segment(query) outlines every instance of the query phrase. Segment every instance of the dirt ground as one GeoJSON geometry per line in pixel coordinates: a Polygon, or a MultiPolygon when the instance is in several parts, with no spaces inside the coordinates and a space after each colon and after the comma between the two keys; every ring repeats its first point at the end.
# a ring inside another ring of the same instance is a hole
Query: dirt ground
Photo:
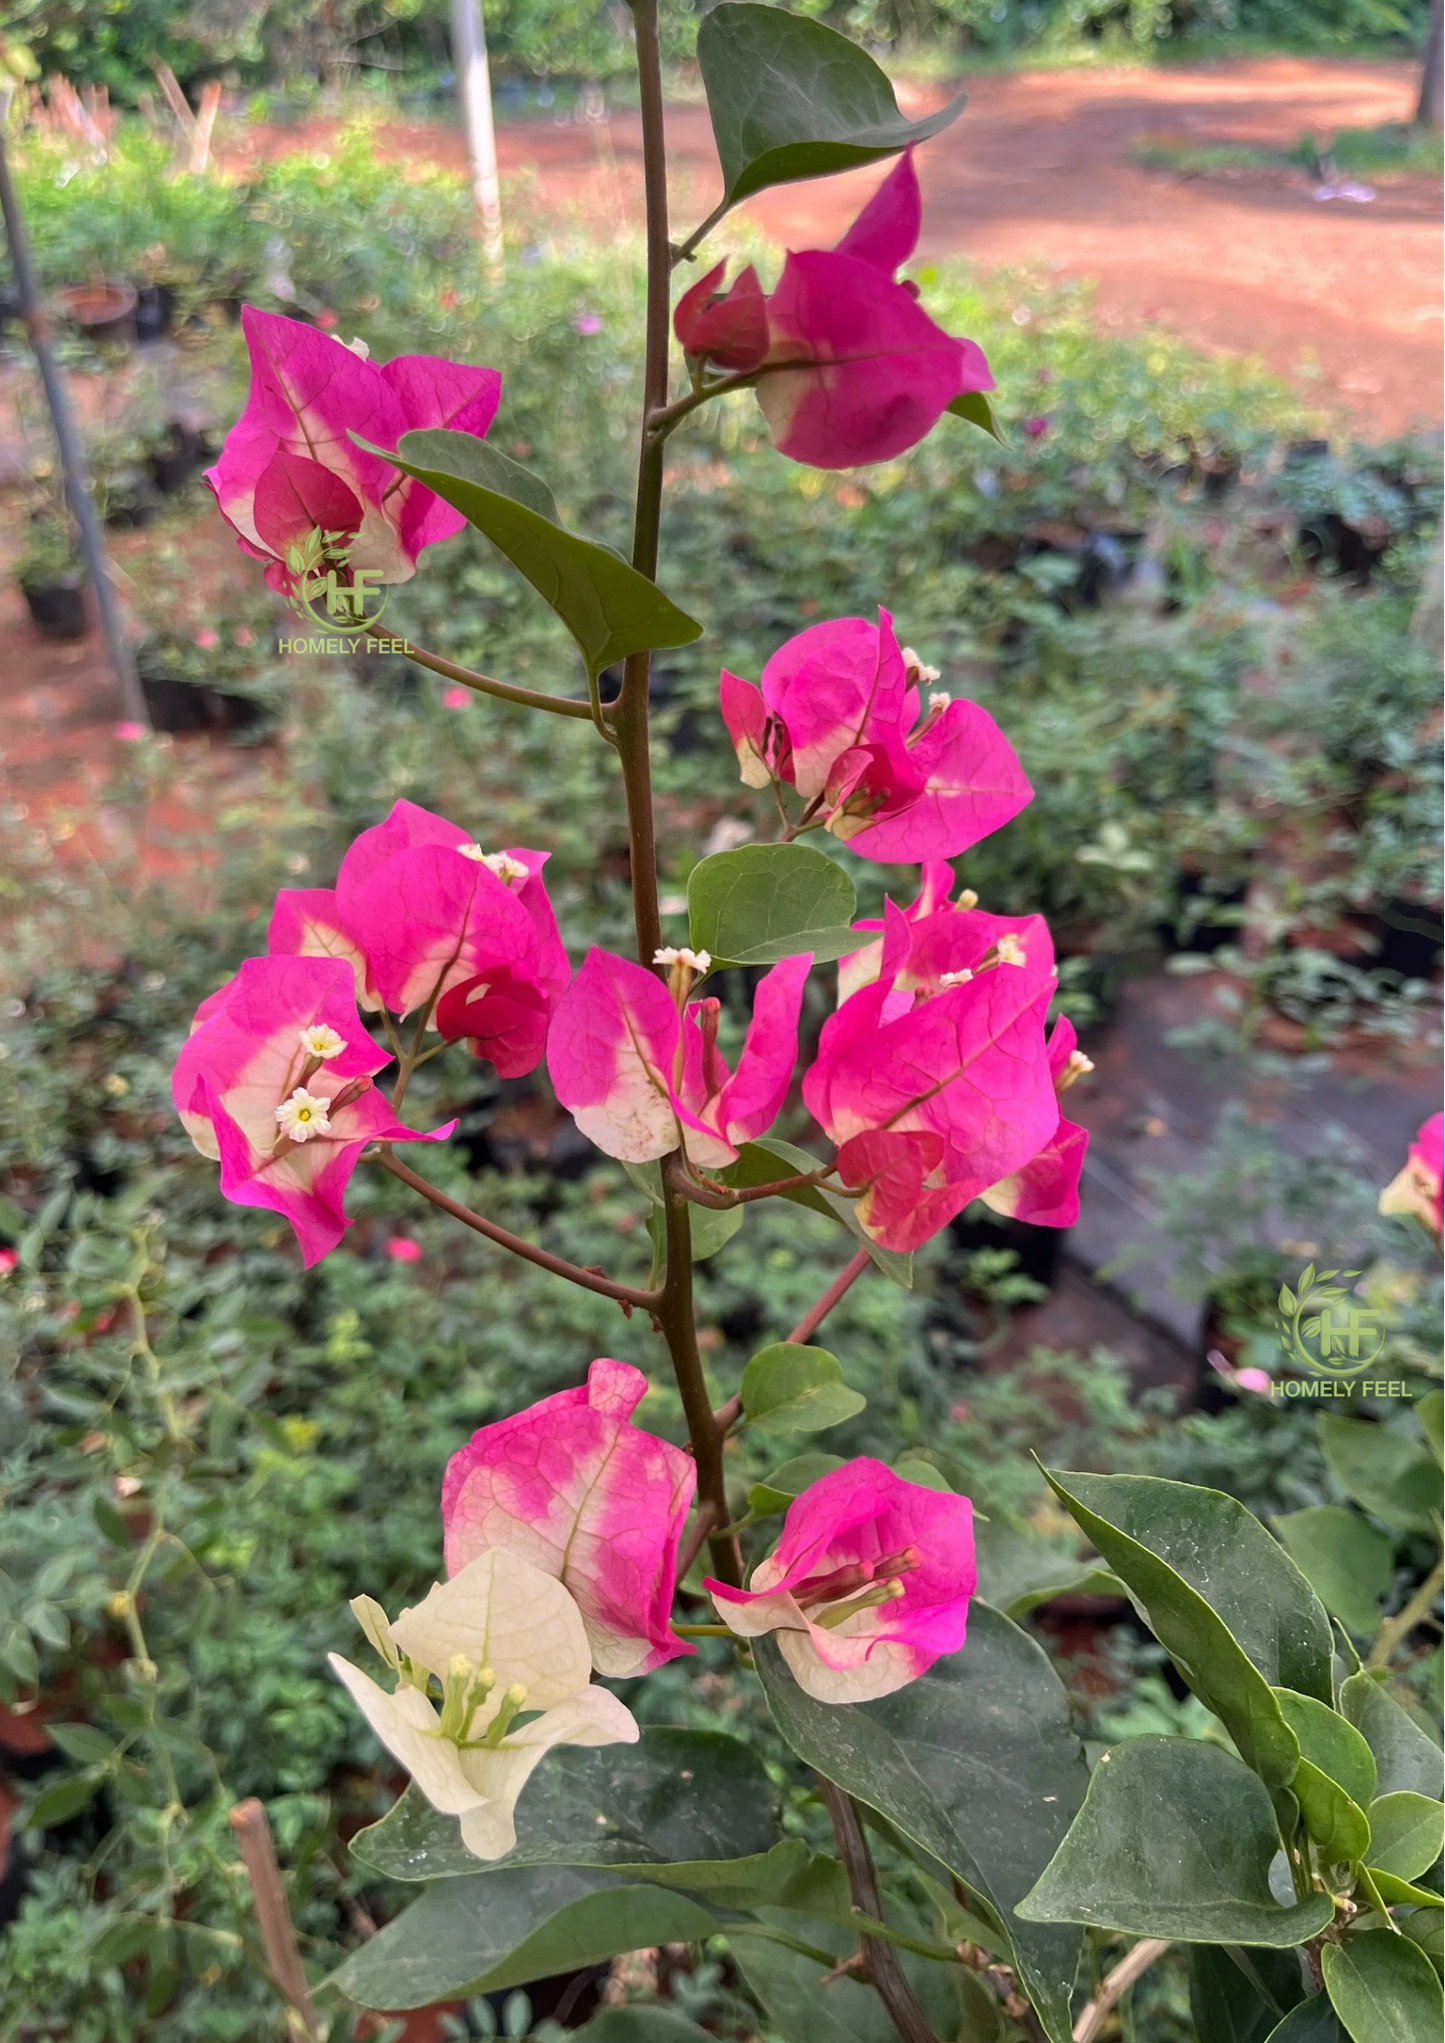
{"type": "MultiPolygon", "coordinates": [[[[1437,421],[1441,414],[1440,182],[1411,175],[1378,181],[1371,203],[1319,202],[1305,173],[1271,170],[1206,179],[1150,170],[1130,160],[1131,147],[1143,139],[1290,147],[1305,135],[1408,118],[1418,84],[1410,64],[1278,57],[1173,69],[1076,70],[964,79],[970,103],[961,120],[918,153],[925,200],[923,255],[966,254],[984,262],[1095,280],[1100,325],[1134,331],[1153,321],[1208,349],[1257,355],[1330,412],[1343,411],[1364,434],[1384,435],[1437,421]]],[[[498,136],[505,197],[514,219],[576,218],[595,232],[638,217],[641,136],[637,116],[620,111],[599,122],[537,121],[503,124],[498,136]]],[[[828,245],[884,173],[876,169],[766,192],[742,210],[781,245],[828,245]]],[[[669,112],[674,220],[688,227],[714,203],[720,186],[705,108],[685,105],[669,112]]],[[[380,143],[397,156],[464,164],[460,132],[433,125],[386,129],[380,143]]],[[[329,141],[335,124],[253,131],[235,152],[241,159],[329,141]]],[[[901,93],[910,111],[945,96],[901,93]]]]}
{"type": "MultiPolygon", "coordinates": [[[[1318,203],[1303,172],[1192,179],[1146,170],[1130,160],[1130,147],[1142,136],[1290,146],[1302,135],[1401,118],[1413,107],[1414,72],[1401,64],[1275,58],[1171,70],[1099,70],[996,76],[967,81],[971,103],[960,122],[920,151],[927,255],[962,252],[985,262],[1095,279],[1100,326],[1134,330],[1154,321],[1208,348],[1255,354],[1372,436],[1440,417],[1440,187],[1416,176],[1381,183],[1372,204],[1318,203]]],[[[99,638],[57,648],[35,637],[15,586],[0,578],[0,795],[44,811],[73,806],[100,833],[129,834],[125,817],[97,801],[115,753],[113,705],[99,638]]],[[[599,121],[545,120],[503,124],[498,136],[511,224],[574,220],[601,234],[637,217],[641,141],[637,117],[621,111],[599,121]]],[[[765,193],[744,210],[782,245],[828,244],[885,172],[876,169],[765,193]]],[[[704,107],[670,110],[674,220],[682,230],[713,204],[720,184],[704,107]]],[[[178,829],[232,769],[249,774],[255,763],[202,740],[185,740],[194,765],[175,794],[178,829]]],[[[233,162],[329,144],[335,122],[244,130],[227,148],[233,162]]],[[[457,129],[438,124],[385,129],[377,142],[396,157],[464,163],[457,129]]],[[[113,859],[120,845],[98,841],[86,850],[113,859]]],[[[908,110],[922,110],[928,96],[902,92],[908,110]]]]}

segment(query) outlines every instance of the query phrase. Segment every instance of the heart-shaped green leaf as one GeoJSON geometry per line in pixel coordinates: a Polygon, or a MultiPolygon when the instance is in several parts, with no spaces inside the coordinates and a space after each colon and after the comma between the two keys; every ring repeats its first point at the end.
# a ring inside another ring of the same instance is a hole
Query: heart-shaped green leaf
{"type": "Polygon", "coordinates": [[[1284,1688],[1276,1688],[1275,1693],[1284,1717],[1299,1740],[1302,1756],[1336,1782],[1361,1809],[1367,1809],[1376,1795],[1377,1771],[1375,1758],[1362,1734],[1340,1713],[1314,1699],[1284,1688]]]}
{"type": "Polygon", "coordinates": [[[1299,1743],[1283,1716],[1271,1682],[1326,1702],[1332,1695],[1332,1636],[1327,1616],[1287,1554],[1245,1507],[1221,1492],[1152,1478],[1046,1474],[1051,1485],[1112,1569],[1124,1582],[1196,1693],[1224,1722],[1247,1762],[1272,1789],[1288,1786],[1298,1761],[1299,1743]]]}
{"type": "MultiPolygon", "coordinates": [[[[549,1864],[631,1868],[705,1857],[725,1861],[768,1851],[776,1838],[776,1794],[758,1757],[744,1742],[721,1733],[646,1726],[637,1744],[596,1748],[560,1747],[547,1754],[526,1786],[517,1805],[518,1844],[496,1868],[549,1864]]],[[[357,1834],[349,1848],[360,1863],[386,1877],[409,1882],[476,1875],[480,1863],[461,1843],[458,1820],[436,1810],[411,1786],[384,1819],[357,1834]]]]}
{"type": "Polygon", "coordinates": [[[810,951],[822,963],[859,949],[860,935],[849,926],[857,908],[856,890],[842,867],[822,852],[802,844],[749,844],[700,860],[687,881],[691,947],[709,952],[714,964],[764,965],[810,951]]]}
{"type": "Polygon", "coordinates": [[[941,1658],[920,1678],[878,1701],[833,1706],[817,1702],[798,1688],[771,1638],[756,1641],[756,1659],[772,1716],[797,1756],[886,1818],[907,1838],[945,1865],[995,1909],[1013,1940],[1014,1960],[1052,2043],[1069,2043],[1069,2001],[1079,1950],[1077,1931],[1019,1922],[1011,1912],[1060,1842],[1084,1791],[1086,1775],[1066,1693],[1041,1649],[1003,1615],[977,1599],[970,1608],[968,1643],[960,1653],[941,1658]]]}
{"type": "MultiPolygon", "coordinates": [[[[771,1135],[741,1146],[738,1161],[719,1174],[726,1183],[739,1189],[815,1172],[820,1166],[820,1158],[794,1145],[771,1135]]],[[[849,1231],[882,1273],[904,1288],[912,1288],[912,1255],[884,1249],[869,1239],[859,1223],[853,1201],[820,1185],[794,1187],[778,1195],[833,1218],[849,1231]]]]}
{"type": "Polygon", "coordinates": [[[768,186],[826,175],[880,160],[939,133],[963,112],[964,96],[917,122],[904,119],[887,76],[861,48],[816,20],[776,8],[735,0],[706,13],[697,32],[697,54],[725,184],[724,210],[768,186]]]}
{"type": "Polygon", "coordinates": [[[1422,1451],[1417,1439],[1399,1427],[1370,1421],[1322,1416],[1317,1421],[1320,1440],[1330,1472],[1351,1497],[1370,1513],[1401,1529],[1428,1531],[1440,1507],[1440,1471],[1432,1456],[1422,1451]]]}
{"type": "Polygon", "coordinates": [[[1018,1912],[1031,1921],[1070,1921],[1176,1941],[1285,1947],[1303,1942],[1332,1920],[1331,1897],[1318,1893],[1285,1908],[1274,1899],[1268,1873],[1280,1846],[1271,1799],[1260,1779],[1231,1754],[1207,1742],[1147,1735],[1111,1749],[1096,1765],[1083,1808],[1062,1845],[1018,1912]]]}
{"type": "Polygon", "coordinates": [[[783,1513],[795,1498],[825,1474],[844,1465],[843,1457],[814,1451],[792,1459],[767,1478],[751,1487],[748,1494],[749,1510],[756,1519],[783,1513]]]}
{"type": "Polygon", "coordinates": [[[489,538],[556,612],[576,642],[591,677],[634,652],[682,646],[700,637],[702,627],[613,551],[573,533],[556,522],[556,510],[547,487],[476,437],[439,428],[403,434],[396,454],[373,449],[436,492],[489,538]]]}
{"type": "Polygon", "coordinates": [[[1353,1633],[1372,1634],[1379,1622],[1378,1605],[1394,1576],[1394,1544],[1385,1534],[1353,1512],[1338,1506],[1309,1507],[1274,1519],[1274,1529],[1326,1609],[1353,1633]]]}
{"type": "Polygon", "coordinates": [[[1369,1807],[1371,1834],[1370,1863],[1406,1882],[1413,1882],[1435,1865],[1445,1847],[1445,1804],[1410,1791],[1399,1791],[1377,1798],[1369,1807]]]}
{"type": "Polygon", "coordinates": [[[690,1942],[716,1934],[720,1923],[695,1900],[656,1885],[631,1884],[603,1871],[554,1865],[517,1868],[502,1877],[486,1872],[440,1882],[351,1954],[325,1983],[361,2006],[383,2010],[402,2010],[499,1991],[554,1974],[581,1970],[624,1952],[675,1941],[690,1942]]]}
{"type": "Polygon", "coordinates": [[[1003,435],[999,430],[991,404],[986,394],[982,392],[961,393],[953,399],[946,408],[949,413],[956,415],[978,426],[1001,444],[1005,444],[1003,435]]]}
{"type": "Polygon", "coordinates": [[[804,1433],[821,1431],[855,1416],[867,1406],[866,1398],[845,1384],[840,1361],[827,1350],[798,1344],[776,1342],[751,1358],[744,1373],[741,1390],[743,1409],[749,1422],[765,1431],[804,1433]]]}
{"type": "Polygon", "coordinates": [[[1445,2012],[1440,1981],[1427,1957],[1411,1940],[1385,1929],[1372,1929],[1322,1947],[1321,1959],[1326,1992],[1353,2043],[1439,2043],[1445,2012]]]}

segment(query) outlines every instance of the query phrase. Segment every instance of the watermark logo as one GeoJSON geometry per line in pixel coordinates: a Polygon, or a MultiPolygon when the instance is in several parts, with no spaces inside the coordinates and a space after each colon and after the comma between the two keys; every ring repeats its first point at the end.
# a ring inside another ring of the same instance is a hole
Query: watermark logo
{"type": "Polygon", "coordinates": [[[390,596],[379,569],[351,566],[348,533],[315,528],[286,548],[285,565],[289,582],[288,603],[310,629],[306,638],[282,638],[279,650],[333,655],[359,652],[394,653],[406,650],[406,640],[379,637],[377,628],[390,596]]]}
{"type": "Polygon", "coordinates": [[[1278,1294],[1277,1339],[1289,1367],[1304,1374],[1275,1379],[1271,1389],[1272,1397],[1407,1398],[1411,1395],[1403,1381],[1377,1379],[1369,1374],[1385,1350],[1389,1330],[1385,1313],[1377,1306],[1359,1298],[1351,1286],[1362,1273],[1357,1269],[1317,1269],[1312,1261],[1302,1270],[1294,1287],[1283,1283],[1278,1294]]]}

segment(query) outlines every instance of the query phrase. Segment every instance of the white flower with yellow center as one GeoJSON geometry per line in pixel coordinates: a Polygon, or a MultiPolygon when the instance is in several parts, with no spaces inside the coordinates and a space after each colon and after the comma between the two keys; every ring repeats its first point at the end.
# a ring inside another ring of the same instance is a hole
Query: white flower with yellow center
{"type": "Polygon", "coordinates": [[[324,1024],[314,1024],[302,1029],[299,1033],[300,1044],[304,1054],[324,1063],[342,1054],[347,1047],[347,1043],[334,1029],[324,1024]]]}
{"type": "Polygon", "coordinates": [[[974,978],[974,972],[970,969],[965,968],[955,971],[941,974],[939,981],[940,988],[947,989],[959,985],[968,983],[974,978]]]}
{"type": "Polygon", "coordinates": [[[670,968],[678,964],[700,976],[710,971],[712,961],[709,953],[704,950],[695,952],[691,948],[666,946],[655,950],[653,963],[670,968]]]}
{"type": "Polygon", "coordinates": [[[1010,932],[1006,932],[998,938],[996,945],[998,963],[1023,968],[1027,963],[1027,955],[1018,936],[1010,932]]]}
{"type": "MultiPolygon", "coordinates": [[[[900,652],[906,670],[911,680],[932,683],[941,678],[941,670],[923,662],[920,655],[911,647],[904,647],[900,652]]],[[[945,696],[944,700],[945,706],[949,698],[945,696]]]]}
{"type": "Polygon", "coordinates": [[[952,699],[951,694],[946,691],[931,691],[928,697],[928,706],[930,713],[937,714],[948,708],[952,699]]]}
{"type": "Polygon", "coordinates": [[[485,866],[497,877],[507,884],[525,881],[529,876],[529,870],[525,863],[502,851],[489,853],[484,851],[480,844],[474,841],[455,846],[458,853],[472,861],[485,866]]]}
{"type": "Polygon", "coordinates": [[[274,1109],[276,1120],[283,1134],[301,1145],[315,1137],[330,1134],[329,1099],[309,1093],[305,1087],[299,1086],[274,1109]]]}
{"type": "Polygon", "coordinates": [[[374,1600],[357,1597],[350,1606],[373,1645],[400,1679],[390,1695],[348,1661],[333,1653],[329,1661],[381,1742],[407,1769],[431,1805],[461,1819],[462,1842],[480,1859],[500,1858],[516,1845],[515,1805],[528,1778],[549,1749],[560,1744],[591,1746],[636,1742],[640,1733],[634,1717],[610,1691],[590,1683],[591,1660],[580,1610],[565,1586],[504,1546],[488,1550],[391,1623],[374,1600]],[[430,1697],[432,1677],[441,1686],[440,1711],[430,1697]]]}

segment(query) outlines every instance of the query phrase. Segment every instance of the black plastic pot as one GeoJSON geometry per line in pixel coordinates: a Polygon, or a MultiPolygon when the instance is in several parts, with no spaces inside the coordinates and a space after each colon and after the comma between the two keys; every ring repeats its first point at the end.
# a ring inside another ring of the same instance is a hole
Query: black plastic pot
{"type": "Polygon", "coordinates": [[[135,315],[136,338],[142,344],[163,340],[171,331],[175,305],[174,293],[169,286],[161,284],[143,287],[138,291],[135,315]]]}
{"type": "Polygon", "coordinates": [[[159,496],[146,483],[138,487],[111,497],[107,505],[105,523],[108,528],[120,530],[137,530],[147,528],[159,514],[162,507],[159,496]]]}
{"type": "Polygon", "coordinates": [[[139,677],[153,729],[166,734],[187,734],[215,729],[216,720],[211,698],[215,692],[149,665],[142,655],[137,664],[139,677]]]}
{"type": "Polygon", "coordinates": [[[1067,1229],[1045,1227],[1011,1218],[993,1217],[971,1218],[966,1213],[956,1217],[948,1226],[952,1244],[964,1252],[1006,1249],[1015,1252],[1017,1273],[1026,1276],[1046,1289],[1052,1289],[1056,1280],[1060,1255],[1067,1235],[1067,1229]]]}
{"type": "Polygon", "coordinates": [[[1396,896],[1380,912],[1380,949],[1374,963],[1407,979],[1432,979],[1439,966],[1445,942],[1445,920],[1439,905],[1428,905],[1396,896]]]}
{"type": "Polygon", "coordinates": [[[33,623],[42,636],[55,641],[73,640],[86,636],[90,629],[83,577],[74,575],[53,583],[21,585],[33,623]]]}
{"type": "Polygon", "coordinates": [[[206,456],[200,434],[178,421],[171,421],[167,428],[167,438],[161,450],[149,456],[149,468],[157,489],[164,495],[174,494],[180,491],[197,471],[206,456]]]}

